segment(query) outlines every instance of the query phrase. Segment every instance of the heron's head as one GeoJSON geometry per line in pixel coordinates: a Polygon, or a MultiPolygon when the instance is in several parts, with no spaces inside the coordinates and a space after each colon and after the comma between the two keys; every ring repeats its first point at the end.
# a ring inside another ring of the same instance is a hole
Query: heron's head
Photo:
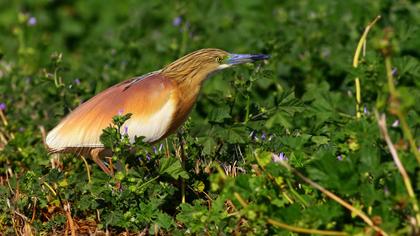
{"type": "Polygon", "coordinates": [[[268,55],[260,54],[235,54],[229,53],[219,49],[209,48],[207,49],[202,49],[188,54],[163,68],[162,73],[174,78],[179,79],[182,81],[186,79],[199,80],[200,82],[205,79],[211,74],[217,71],[230,67],[234,65],[241,64],[249,62],[254,62],[260,60],[268,59],[270,57],[268,55]]]}

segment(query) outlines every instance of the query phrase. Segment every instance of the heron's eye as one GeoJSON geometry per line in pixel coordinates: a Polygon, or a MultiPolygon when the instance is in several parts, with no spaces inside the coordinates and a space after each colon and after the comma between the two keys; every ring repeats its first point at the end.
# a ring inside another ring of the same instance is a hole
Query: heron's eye
{"type": "Polygon", "coordinates": [[[221,57],[217,57],[216,60],[217,62],[221,64],[223,60],[221,57]]]}

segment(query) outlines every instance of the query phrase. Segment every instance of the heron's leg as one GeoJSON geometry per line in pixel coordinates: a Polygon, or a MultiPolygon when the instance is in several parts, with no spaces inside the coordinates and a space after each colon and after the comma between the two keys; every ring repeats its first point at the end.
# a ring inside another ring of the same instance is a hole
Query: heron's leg
{"type": "Polygon", "coordinates": [[[111,176],[114,176],[114,165],[112,161],[113,160],[111,155],[111,157],[106,156],[108,157],[105,157],[105,159],[107,159],[109,164],[109,168],[112,173],[111,172],[111,176]]]}
{"type": "Polygon", "coordinates": [[[112,176],[114,175],[113,170],[111,170],[104,164],[100,158],[100,154],[103,150],[103,148],[95,148],[90,151],[90,154],[93,160],[104,172],[110,176],[112,176]]]}

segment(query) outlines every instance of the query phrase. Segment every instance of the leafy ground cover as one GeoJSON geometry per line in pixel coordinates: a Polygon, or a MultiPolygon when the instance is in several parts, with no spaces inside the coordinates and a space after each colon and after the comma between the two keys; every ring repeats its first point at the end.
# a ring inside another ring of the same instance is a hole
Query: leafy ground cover
{"type": "Polygon", "coordinates": [[[296,235],[306,233],[316,235],[419,235],[420,221],[418,202],[420,191],[420,39],[420,4],[407,1],[309,1],[173,1],[67,1],[0,1],[0,230],[3,234],[36,235],[105,232],[113,234],[226,235],[296,235]],[[132,144],[116,131],[129,116],[115,117],[115,126],[106,129],[102,137],[103,143],[114,150],[113,162],[122,166],[113,179],[107,176],[91,161],[72,155],[48,155],[43,142],[46,133],[68,112],[103,89],[125,79],[158,69],[188,52],[205,47],[214,47],[237,53],[266,53],[272,56],[267,62],[239,67],[219,74],[207,81],[190,118],[178,133],[153,146],[138,141],[132,144]],[[360,55],[353,60],[358,43],[367,25],[380,14],[380,19],[371,27],[365,43],[360,44],[360,55]]]}

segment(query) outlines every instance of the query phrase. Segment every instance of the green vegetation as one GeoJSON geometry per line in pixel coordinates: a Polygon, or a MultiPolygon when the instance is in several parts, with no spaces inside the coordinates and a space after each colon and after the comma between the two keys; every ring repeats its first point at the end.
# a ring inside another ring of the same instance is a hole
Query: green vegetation
{"type": "Polygon", "coordinates": [[[13,234],[40,235],[71,233],[108,232],[115,234],[144,232],[151,234],[190,235],[297,235],[301,233],[340,235],[415,235],[420,233],[420,212],[418,208],[420,192],[420,4],[406,0],[396,1],[335,0],[267,1],[238,0],[234,1],[73,1],[0,1],[0,231],[5,235],[13,234]],[[133,145],[116,131],[128,116],[115,117],[115,127],[107,128],[102,137],[103,143],[114,150],[112,162],[123,167],[112,178],[103,173],[91,160],[71,155],[48,155],[43,143],[43,137],[63,116],[98,92],[120,81],[155,70],[191,51],[212,46],[236,53],[264,53],[272,55],[267,62],[246,65],[222,72],[207,81],[190,118],[178,133],[153,146],[138,141],[133,145]],[[378,15],[382,16],[371,28],[356,67],[352,65],[355,50],[366,26],[378,15]],[[362,96],[358,105],[355,97],[359,90],[362,96]],[[354,85],[357,77],[361,87],[354,85]],[[386,114],[385,124],[382,115],[386,114]]]}

